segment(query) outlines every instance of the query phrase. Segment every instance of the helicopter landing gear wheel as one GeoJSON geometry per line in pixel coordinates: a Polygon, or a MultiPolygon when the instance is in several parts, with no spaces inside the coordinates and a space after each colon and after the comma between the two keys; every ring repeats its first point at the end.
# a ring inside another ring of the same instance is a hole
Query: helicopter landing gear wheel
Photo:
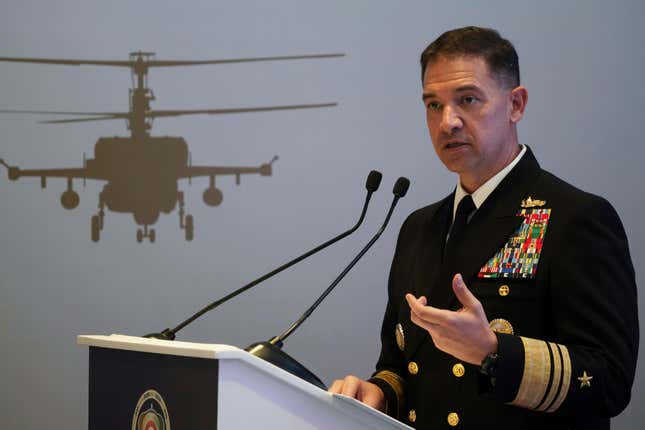
{"type": "Polygon", "coordinates": [[[190,215],[186,215],[185,220],[185,237],[186,241],[192,241],[194,237],[194,223],[193,216],[189,214],[190,215]]]}
{"type": "Polygon", "coordinates": [[[185,228],[185,213],[182,205],[179,210],[179,228],[181,229],[185,228]]]}
{"type": "Polygon", "coordinates": [[[137,229],[136,236],[137,242],[140,243],[142,242],[143,238],[143,231],[141,229],[137,229]]]}
{"type": "Polygon", "coordinates": [[[148,236],[150,243],[154,243],[156,238],[156,233],[154,229],[150,229],[148,236]]]}
{"type": "Polygon", "coordinates": [[[100,229],[101,229],[99,216],[94,214],[91,218],[91,240],[94,242],[98,242],[100,238],[100,229]]]}
{"type": "Polygon", "coordinates": [[[185,212],[184,208],[185,204],[184,199],[184,195],[183,191],[178,191],[177,195],[177,199],[179,207],[179,213],[178,211],[179,219],[179,225],[180,229],[183,229],[185,225],[185,212]]]}

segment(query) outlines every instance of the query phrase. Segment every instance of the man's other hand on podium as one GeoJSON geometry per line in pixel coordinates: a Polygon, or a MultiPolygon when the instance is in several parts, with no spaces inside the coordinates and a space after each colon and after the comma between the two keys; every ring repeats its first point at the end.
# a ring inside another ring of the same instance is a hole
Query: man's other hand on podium
{"type": "Polygon", "coordinates": [[[371,407],[383,412],[385,411],[385,399],[383,391],[376,385],[352,375],[348,375],[343,380],[335,380],[328,391],[335,394],[340,394],[354,398],[371,407]]]}

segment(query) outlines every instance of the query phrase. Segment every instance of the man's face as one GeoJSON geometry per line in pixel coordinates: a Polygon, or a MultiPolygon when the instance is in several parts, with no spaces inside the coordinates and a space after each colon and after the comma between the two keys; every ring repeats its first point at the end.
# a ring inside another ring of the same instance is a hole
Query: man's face
{"type": "Polygon", "coordinates": [[[437,155],[448,169],[459,174],[463,186],[470,192],[477,188],[509,163],[519,153],[515,124],[521,118],[526,100],[526,90],[521,87],[511,90],[505,87],[489,73],[487,64],[483,58],[468,56],[440,57],[427,66],[424,77],[423,100],[426,107],[426,118],[431,139],[437,155]],[[518,100],[518,89],[521,93],[518,100]]]}

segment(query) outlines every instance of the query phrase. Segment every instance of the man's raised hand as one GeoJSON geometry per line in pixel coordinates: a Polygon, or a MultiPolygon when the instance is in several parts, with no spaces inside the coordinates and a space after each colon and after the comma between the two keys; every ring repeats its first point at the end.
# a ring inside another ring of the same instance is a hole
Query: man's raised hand
{"type": "Polygon", "coordinates": [[[418,299],[411,294],[407,294],[406,298],[411,310],[411,321],[428,331],[435,345],[439,349],[461,360],[478,366],[488,354],[497,351],[498,345],[497,338],[489,326],[487,318],[480,302],[468,289],[463,280],[461,274],[456,274],[453,279],[452,288],[457,298],[463,307],[456,311],[435,308],[427,305],[427,299],[423,296],[418,299]]]}

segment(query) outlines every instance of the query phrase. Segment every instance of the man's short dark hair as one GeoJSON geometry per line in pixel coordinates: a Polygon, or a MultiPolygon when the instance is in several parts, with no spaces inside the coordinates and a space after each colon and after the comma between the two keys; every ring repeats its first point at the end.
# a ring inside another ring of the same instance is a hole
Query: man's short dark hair
{"type": "Polygon", "coordinates": [[[510,41],[501,37],[498,31],[488,28],[470,26],[452,30],[445,32],[429,45],[423,52],[420,59],[422,71],[421,77],[423,81],[427,66],[441,57],[452,57],[467,56],[480,57],[484,59],[491,73],[505,86],[512,88],[520,85],[519,59],[516,50],[510,41]]]}

